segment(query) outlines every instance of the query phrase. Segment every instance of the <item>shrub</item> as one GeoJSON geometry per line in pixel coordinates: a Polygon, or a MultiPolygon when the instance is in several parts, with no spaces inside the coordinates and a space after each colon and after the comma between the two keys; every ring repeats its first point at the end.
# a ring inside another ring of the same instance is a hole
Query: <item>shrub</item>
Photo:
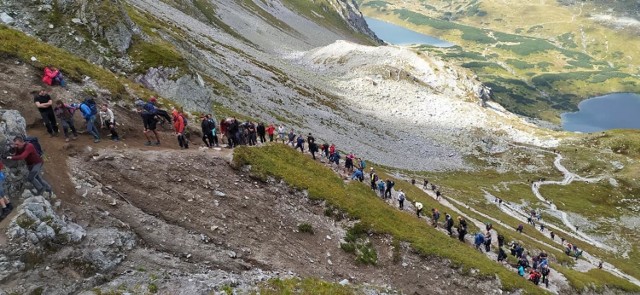
{"type": "Polygon", "coordinates": [[[306,233],[314,234],[314,231],[312,225],[308,223],[302,223],[298,225],[298,228],[299,232],[306,233]]]}

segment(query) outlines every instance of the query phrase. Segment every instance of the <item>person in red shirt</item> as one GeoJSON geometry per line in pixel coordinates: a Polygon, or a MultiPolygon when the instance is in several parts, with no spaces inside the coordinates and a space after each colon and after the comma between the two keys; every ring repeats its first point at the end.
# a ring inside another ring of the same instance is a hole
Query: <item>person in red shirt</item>
{"type": "Polygon", "coordinates": [[[52,190],[51,186],[42,178],[41,173],[43,165],[43,161],[33,144],[25,142],[22,137],[15,137],[13,141],[16,152],[16,155],[7,157],[8,160],[24,160],[27,166],[29,173],[27,178],[37,190],[40,195],[44,192],[51,194],[52,190]]]}
{"type": "Polygon", "coordinates": [[[273,123],[271,123],[266,129],[267,133],[269,137],[269,141],[272,142],[273,142],[274,138],[274,134],[276,129],[273,123]]]}
{"type": "Polygon", "coordinates": [[[185,136],[185,132],[186,128],[184,116],[181,112],[174,108],[172,111],[173,119],[173,123],[177,138],[181,149],[188,149],[188,141],[185,136]]]}

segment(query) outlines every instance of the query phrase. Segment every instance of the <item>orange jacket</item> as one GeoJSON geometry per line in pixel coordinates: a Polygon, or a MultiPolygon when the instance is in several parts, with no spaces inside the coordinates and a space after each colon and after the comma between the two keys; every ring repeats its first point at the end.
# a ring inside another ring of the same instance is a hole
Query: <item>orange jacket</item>
{"type": "Polygon", "coordinates": [[[180,114],[177,110],[173,110],[172,112],[173,118],[173,123],[176,133],[183,133],[185,128],[184,122],[184,118],[182,114],[180,114]]]}

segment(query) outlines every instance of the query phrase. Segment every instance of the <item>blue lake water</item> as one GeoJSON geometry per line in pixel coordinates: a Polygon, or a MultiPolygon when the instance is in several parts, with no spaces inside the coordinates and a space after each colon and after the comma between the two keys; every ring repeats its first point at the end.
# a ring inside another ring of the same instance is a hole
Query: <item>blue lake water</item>
{"type": "Polygon", "coordinates": [[[365,17],[365,19],[371,30],[380,38],[389,44],[400,45],[405,45],[424,44],[439,47],[450,47],[455,45],[448,42],[434,37],[419,33],[397,25],[371,18],[365,17]]]}
{"type": "Polygon", "coordinates": [[[569,131],[574,131],[587,133],[592,132],[596,132],[613,129],[640,129],[640,95],[631,93],[617,93],[593,98],[583,101],[578,106],[580,111],[572,113],[565,113],[561,115],[562,121],[562,129],[569,131]]]}

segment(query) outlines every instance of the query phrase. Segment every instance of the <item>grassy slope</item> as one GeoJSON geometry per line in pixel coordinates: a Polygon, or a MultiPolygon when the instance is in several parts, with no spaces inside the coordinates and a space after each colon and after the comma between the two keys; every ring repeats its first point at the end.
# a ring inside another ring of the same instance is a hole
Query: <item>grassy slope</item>
{"type": "MultiPolygon", "coordinates": [[[[310,197],[325,200],[332,205],[342,209],[352,216],[371,226],[375,232],[390,234],[399,239],[410,242],[414,248],[424,255],[433,255],[445,257],[462,266],[479,269],[482,275],[498,274],[505,289],[524,288],[528,292],[539,293],[544,291],[534,287],[496,263],[488,261],[486,257],[464,245],[442,238],[442,234],[436,231],[424,222],[406,213],[401,212],[392,208],[375,196],[375,194],[364,185],[357,183],[346,184],[329,169],[318,164],[291,149],[281,145],[275,145],[261,148],[240,148],[235,151],[234,162],[238,165],[251,165],[253,173],[262,178],[273,176],[284,180],[296,188],[308,190],[310,197]]],[[[622,280],[614,279],[603,281],[597,279],[598,273],[576,274],[570,271],[562,272],[576,281],[591,282],[597,287],[607,286],[627,290],[639,290],[622,280]]],[[[398,186],[408,190],[409,196],[424,202],[428,208],[433,205],[424,197],[420,195],[418,188],[412,189],[399,181],[398,186]]]]}
{"type": "MultiPolygon", "coordinates": [[[[557,122],[559,113],[569,110],[575,110],[578,102],[586,97],[613,92],[640,92],[640,85],[632,75],[637,75],[637,61],[640,57],[637,51],[628,49],[640,46],[640,39],[625,32],[619,32],[597,24],[584,16],[586,12],[579,16],[579,8],[561,7],[554,1],[548,1],[524,4],[520,1],[430,1],[428,5],[423,1],[388,2],[364,0],[362,8],[367,15],[391,21],[428,34],[442,37],[461,46],[448,49],[422,48],[437,53],[446,59],[470,68],[494,89],[494,98],[509,109],[517,113],[538,117],[557,122]],[[453,18],[455,22],[445,21],[453,18]]],[[[584,10],[590,9],[588,4],[584,10]]]]}

